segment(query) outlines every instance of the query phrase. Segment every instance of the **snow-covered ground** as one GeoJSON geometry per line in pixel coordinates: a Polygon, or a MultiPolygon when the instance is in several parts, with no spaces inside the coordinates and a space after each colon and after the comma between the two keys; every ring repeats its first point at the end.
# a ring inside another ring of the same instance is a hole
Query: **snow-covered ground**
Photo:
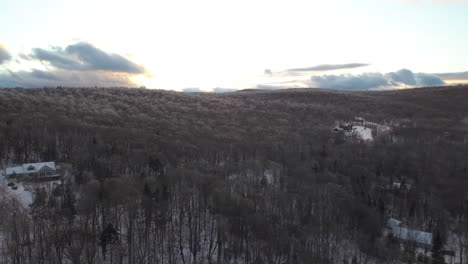
{"type": "Polygon", "coordinates": [[[348,122],[337,122],[336,129],[344,132],[348,136],[354,135],[365,141],[374,141],[374,135],[378,135],[387,133],[391,130],[390,126],[367,121],[357,116],[354,121],[348,122]],[[342,127],[342,125],[353,127],[351,130],[348,130],[342,127]]]}
{"type": "Polygon", "coordinates": [[[26,184],[24,184],[15,180],[10,180],[5,178],[1,172],[0,174],[0,187],[2,190],[2,195],[5,195],[14,199],[18,201],[24,208],[28,208],[31,203],[32,203],[33,199],[33,194],[32,187],[26,184]],[[9,181],[10,182],[14,182],[14,186],[8,186],[9,181]]]}
{"type": "Polygon", "coordinates": [[[7,192],[21,204],[26,208],[32,203],[33,199],[33,194],[31,190],[21,184],[16,184],[17,188],[15,191],[12,187],[7,187],[7,192]]]}
{"type": "Polygon", "coordinates": [[[61,184],[61,180],[42,182],[24,182],[18,181],[14,179],[6,179],[4,175],[0,171],[0,196],[7,196],[2,198],[12,198],[19,202],[26,210],[33,201],[34,197],[34,191],[37,189],[44,189],[47,193],[51,193],[55,186],[61,184]],[[14,185],[12,186],[7,186],[11,181],[14,185]]]}
{"type": "Polygon", "coordinates": [[[354,130],[353,133],[355,133],[363,140],[367,140],[371,141],[374,139],[372,133],[372,129],[368,128],[367,127],[358,125],[359,126],[353,126],[354,130]]]}
{"type": "Polygon", "coordinates": [[[265,170],[264,171],[264,176],[266,179],[268,184],[273,184],[274,182],[274,173],[272,169],[267,169],[265,170]]]}
{"type": "Polygon", "coordinates": [[[355,121],[351,122],[354,124],[361,124],[367,127],[371,127],[375,128],[378,132],[389,132],[391,129],[388,122],[385,122],[385,124],[381,124],[369,121],[364,120],[364,119],[359,117],[355,117],[355,121]]]}

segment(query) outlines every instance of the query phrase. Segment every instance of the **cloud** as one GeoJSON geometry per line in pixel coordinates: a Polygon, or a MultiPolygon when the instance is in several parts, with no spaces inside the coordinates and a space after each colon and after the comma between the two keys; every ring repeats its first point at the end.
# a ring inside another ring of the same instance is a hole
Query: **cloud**
{"type": "Polygon", "coordinates": [[[10,60],[11,58],[11,56],[5,47],[0,43],[0,65],[10,60]]]}
{"type": "Polygon", "coordinates": [[[104,70],[116,72],[124,72],[128,73],[139,74],[144,73],[144,69],[140,66],[117,54],[109,54],[87,43],[82,42],[72,45],[68,46],[65,51],[70,54],[77,56],[85,65],[85,67],[91,70],[104,70]]]}
{"type": "Polygon", "coordinates": [[[127,74],[121,73],[97,72],[90,71],[88,72],[82,72],[61,70],[53,71],[53,72],[37,70],[36,69],[31,71],[25,71],[15,72],[9,71],[4,73],[0,73],[0,88],[19,87],[31,88],[64,86],[65,87],[90,87],[94,86],[103,87],[136,87],[137,85],[130,80],[127,74]]]}
{"type": "Polygon", "coordinates": [[[415,74],[417,83],[415,84],[418,86],[440,86],[445,84],[445,82],[439,77],[433,74],[420,73],[416,73],[418,74],[415,74]]]}
{"type": "Polygon", "coordinates": [[[330,75],[316,76],[312,76],[310,82],[312,87],[323,88],[329,88],[343,90],[366,90],[378,88],[387,86],[388,82],[381,73],[365,73],[357,75],[330,75]]]}
{"type": "Polygon", "coordinates": [[[234,92],[238,90],[239,89],[223,88],[217,87],[213,89],[213,92],[216,93],[225,93],[234,92]]]}
{"type": "Polygon", "coordinates": [[[294,68],[281,71],[275,72],[269,69],[264,69],[264,76],[273,77],[288,77],[301,78],[309,76],[315,72],[319,72],[339,70],[348,70],[363,67],[369,66],[371,64],[363,63],[348,63],[346,64],[326,64],[318,65],[310,67],[302,68],[294,68]]]}
{"type": "Polygon", "coordinates": [[[460,72],[448,73],[444,73],[434,74],[444,80],[468,80],[468,71],[464,72],[460,72]]]}
{"type": "Polygon", "coordinates": [[[402,83],[408,85],[416,85],[416,80],[414,75],[411,71],[406,69],[403,69],[396,72],[387,73],[387,77],[391,80],[396,83],[402,83]]]}
{"type": "Polygon", "coordinates": [[[132,87],[139,86],[130,79],[133,75],[146,73],[144,68],[118,54],[108,53],[95,47],[88,43],[80,42],[69,46],[64,49],[60,47],[53,47],[49,49],[35,48],[30,55],[21,54],[18,56],[19,62],[26,60],[31,61],[39,61],[46,65],[45,70],[32,69],[28,71],[21,71],[15,72],[8,70],[0,74],[0,87],[26,87],[30,88],[39,87],[53,87],[57,86],[76,87],[90,87],[94,86],[105,87],[132,87]]]}
{"type": "Polygon", "coordinates": [[[22,58],[30,59],[49,62],[53,66],[59,69],[63,69],[74,70],[81,69],[82,65],[77,61],[69,57],[60,50],[54,51],[50,51],[39,48],[35,48],[32,55],[28,56],[22,56],[22,58]]]}
{"type": "Polygon", "coordinates": [[[387,73],[386,76],[390,84],[394,86],[400,86],[404,85],[409,86],[439,86],[445,84],[443,80],[435,74],[419,73],[414,73],[407,69],[403,69],[396,72],[387,73]]]}
{"type": "Polygon", "coordinates": [[[80,42],[69,46],[64,49],[56,47],[51,50],[47,50],[39,48],[33,49],[33,53],[28,56],[22,56],[25,58],[47,62],[52,66],[58,69],[84,71],[92,71],[99,70],[113,72],[118,72],[134,74],[142,74],[146,72],[143,67],[134,63],[120,55],[105,52],[86,42],[80,42]]]}
{"type": "Polygon", "coordinates": [[[34,70],[28,73],[30,76],[30,77],[39,79],[52,80],[60,80],[60,78],[53,73],[39,70],[34,69],[34,70]]]}
{"type": "Polygon", "coordinates": [[[185,88],[184,87],[183,92],[190,93],[197,93],[204,92],[204,91],[197,87],[193,88],[185,88]]]}
{"type": "Polygon", "coordinates": [[[319,65],[311,67],[305,68],[299,68],[289,69],[286,71],[293,72],[298,72],[319,71],[328,71],[346,69],[351,69],[356,68],[369,66],[369,64],[363,63],[351,63],[347,64],[329,64],[319,65]]]}
{"type": "Polygon", "coordinates": [[[270,69],[265,69],[264,71],[264,75],[272,76],[273,74],[272,70],[270,69]]]}
{"type": "Polygon", "coordinates": [[[396,72],[391,72],[386,74],[376,73],[366,73],[355,75],[348,74],[344,75],[332,75],[312,76],[309,83],[311,87],[324,88],[328,88],[344,90],[361,90],[384,89],[407,87],[416,87],[439,86],[446,84],[441,78],[434,74],[420,73],[413,73],[411,70],[403,69],[396,72]]]}

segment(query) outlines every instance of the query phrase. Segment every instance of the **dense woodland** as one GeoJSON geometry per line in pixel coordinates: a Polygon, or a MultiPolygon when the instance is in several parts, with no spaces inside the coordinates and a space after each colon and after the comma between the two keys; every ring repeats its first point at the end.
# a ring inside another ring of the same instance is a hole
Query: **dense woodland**
{"type": "Polygon", "coordinates": [[[0,167],[38,161],[54,161],[66,164],[73,176],[50,193],[38,190],[30,207],[25,209],[7,197],[0,197],[0,263],[84,263],[146,263],[191,264],[250,263],[254,264],[359,263],[443,263],[441,250],[445,248],[455,250],[454,263],[468,263],[468,86],[372,92],[353,92],[313,89],[270,91],[245,91],[223,94],[201,93],[184,93],[146,89],[88,88],[0,89],[0,167]],[[415,229],[431,232],[438,238],[431,252],[421,253],[410,243],[403,243],[382,234],[389,217],[400,219],[415,229]],[[375,133],[372,143],[332,131],[337,122],[352,120],[357,116],[391,128],[389,133],[375,133]],[[385,187],[395,182],[412,184],[411,190],[389,190],[385,187]]]}

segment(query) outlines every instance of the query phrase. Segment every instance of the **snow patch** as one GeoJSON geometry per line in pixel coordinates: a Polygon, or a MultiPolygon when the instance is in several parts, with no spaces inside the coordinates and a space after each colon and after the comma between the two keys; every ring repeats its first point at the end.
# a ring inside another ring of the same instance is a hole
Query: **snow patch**
{"type": "Polygon", "coordinates": [[[5,198],[11,198],[15,200],[24,207],[22,208],[28,209],[30,204],[34,201],[34,190],[39,188],[43,189],[50,194],[55,186],[62,184],[61,180],[50,181],[44,182],[22,182],[15,179],[8,179],[0,172],[0,189],[2,190],[1,195],[5,196],[5,198]],[[12,186],[8,186],[9,182],[14,184],[12,186]]]}
{"type": "Polygon", "coordinates": [[[365,141],[374,141],[374,135],[384,134],[390,132],[391,129],[390,126],[367,121],[360,117],[354,117],[354,121],[348,122],[337,122],[337,125],[333,131],[342,132],[347,136],[356,136],[365,141]]]}
{"type": "Polygon", "coordinates": [[[264,172],[264,177],[265,177],[268,184],[273,184],[274,182],[274,174],[272,169],[266,169],[264,172]]]}
{"type": "Polygon", "coordinates": [[[31,203],[32,203],[33,199],[33,194],[31,186],[28,186],[20,182],[13,180],[6,179],[4,175],[0,173],[0,182],[1,186],[4,191],[3,194],[16,200],[25,208],[28,208],[31,203]],[[12,186],[8,186],[9,181],[15,184],[12,186]]]}
{"type": "Polygon", "coordinates": [[[372,141],[374,139],[372,135],[372,129],[362,126],[353,126],[354,131],[353,132],[357,134],[361,139],[366,140],[372,141]]]}
{"type": "Polygon", "coordinates": [[[14,198],[23,205],[23,207],[27,208],[32,203],[33,199],[33,194],[30,190],[30,189],[20,184],[17,184],[17,189],[14,189],[10,187],[7,189],[13,198],[14,198]]]}

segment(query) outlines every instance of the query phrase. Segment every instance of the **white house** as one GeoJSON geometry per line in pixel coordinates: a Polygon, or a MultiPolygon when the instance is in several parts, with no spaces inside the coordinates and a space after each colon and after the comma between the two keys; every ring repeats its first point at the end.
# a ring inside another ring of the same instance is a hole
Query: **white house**
{"type": "Polygon", "coordinates": [[[404,226],[401,221],[391,218],[387,221],[387,225],[391,234],[396,238],[403,241],[409,242],[413,242],[418,247],[429,250],[432,248],[432,233],[425,232],[411,229],[404,226]]]}
{"type": "Polygon", "coordinates": [[[55,162],[43,162],[39,163],[29,163],[14,167],[10,167],[5,169],[5,176],[8,178],[15,178],[19,180],[41,181],[42,180],[52,180],[60,178],[60,167],[56,166],[55,162]]]}
{"type": "Polygon", "coordinates": [[[406,191],[408,192],[412,189],[412,185],[411,184],[407,184],[398,182],[393,182],[392,184],[388,184],[385,188],[385,189],[390,190],[395,190],[393,191],[400,190],[406,191]]]}

